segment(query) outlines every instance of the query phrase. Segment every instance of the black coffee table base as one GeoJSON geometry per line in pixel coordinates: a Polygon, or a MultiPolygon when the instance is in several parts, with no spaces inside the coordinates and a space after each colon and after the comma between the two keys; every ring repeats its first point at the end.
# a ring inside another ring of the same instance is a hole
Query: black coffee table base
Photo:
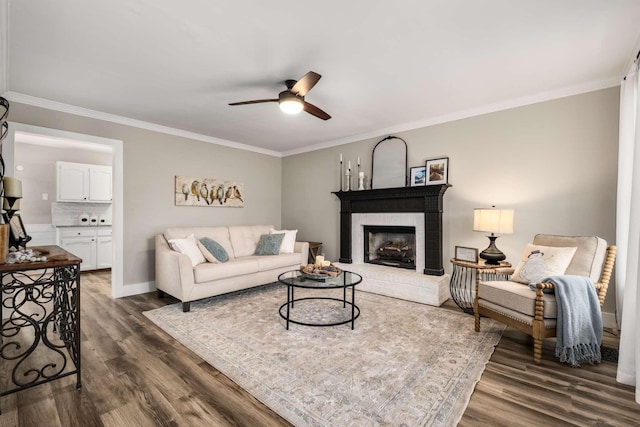
{"type": "Polygon", "coordinates": [[[351,323],[351,328],[353,331],[354,327],[355,319],[359,317],[360,313],[360,308],[351,301],[346,301],[346,299],[342,299],[325,297],[308,297],[306,298],[292,299],[280,306],[279,311],[280,316],[287,322],[286,327],[287,331],[289,328],[289,323],[291,323],[305,326],[322,327],[336,326],[351,323]],[[290,313],[294,306],[294,303],[307,300],[327,300],[336,301],[343,304],[343,308],[347,305],[351,306],[351,317],[342,321],[330,323],[311,323],[299,321],[291,319],[290,313]]]}

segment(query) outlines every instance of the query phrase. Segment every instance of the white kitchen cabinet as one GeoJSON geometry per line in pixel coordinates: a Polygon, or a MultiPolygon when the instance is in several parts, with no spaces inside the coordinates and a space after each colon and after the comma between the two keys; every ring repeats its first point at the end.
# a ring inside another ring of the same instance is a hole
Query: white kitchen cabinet
{"type": "Polygon", "coordinates": [[[111,268],[112,264],[113,254],[112,231],[111,228],[107,229],[99,229],[97,230],[96,249],[97,254],[96,257],[97,268],[100,269],[107,268],[111,268]]]}
{"type": "Polygon", "coordinates": [[[112,232],[111,227],[65,227],[58,229],[58,245],[64,249],[79,257],[83,260],[80,267],[81,271],[109,268],[112,266],[112,232]]]}
{"type": "Polygon", "coordinates": [[[93,165],[58,161],[56,164],[57,168],[57,202],[75,202],[112,203],[112,168],[109,166],[93,165]]]}

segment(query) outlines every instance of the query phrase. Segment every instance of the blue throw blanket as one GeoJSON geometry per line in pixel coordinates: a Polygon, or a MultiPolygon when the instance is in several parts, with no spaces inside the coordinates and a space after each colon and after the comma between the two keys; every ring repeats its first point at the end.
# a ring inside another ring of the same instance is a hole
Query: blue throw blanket
{"type": "MultiPolygon", "coordinates": [[[[562,362],[569,363],[574,367],[578,367],[582,362],[597,363],[601,362],[601,354],[600,347],[602,340],[602,316],[598,298],[592,282],[589,278],[581,276],[564,275],[549,277],[541,281],[554,283],[557,306],[557,331],[556,356],[562,362]]],[[[529,286],[535,290],[535,283],[529,286]]]]}

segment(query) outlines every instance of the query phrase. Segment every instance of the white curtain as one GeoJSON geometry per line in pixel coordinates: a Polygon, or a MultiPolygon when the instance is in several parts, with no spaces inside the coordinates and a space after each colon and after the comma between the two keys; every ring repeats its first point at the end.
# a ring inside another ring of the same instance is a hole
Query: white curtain
{"type": "Polygon", "coordinates": [[[640,326],[640,292],[638,292],[638,282],[640,276],[640,115],[638,60],[621,85],[618,172],[616,240],[617,249],[616,270],[617,320],[621,327],[620,348],[617,376],[617,381],[634,386],[636,390],[636,402],[640,404],[640,326]]]}

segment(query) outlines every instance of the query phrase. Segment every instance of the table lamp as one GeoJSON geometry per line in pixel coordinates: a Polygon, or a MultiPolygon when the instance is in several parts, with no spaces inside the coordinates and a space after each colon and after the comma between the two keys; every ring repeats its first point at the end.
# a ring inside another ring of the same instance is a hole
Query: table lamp
{"type": "Polygon", "coordinates": [[[485,260],[487,265],[499,265],[499,262],[506,259],[506,255],[496,247],[495,240],[499,237],[493,233],[504,234],[513,234],[514,212],[512,209],[498,209],[493,206],[490,208],[478,208],[474,209],[474,220],[473,231],[490,232],[489,238],[490,242],[489,246],[479,254],[479,257],[485,260]]]}

